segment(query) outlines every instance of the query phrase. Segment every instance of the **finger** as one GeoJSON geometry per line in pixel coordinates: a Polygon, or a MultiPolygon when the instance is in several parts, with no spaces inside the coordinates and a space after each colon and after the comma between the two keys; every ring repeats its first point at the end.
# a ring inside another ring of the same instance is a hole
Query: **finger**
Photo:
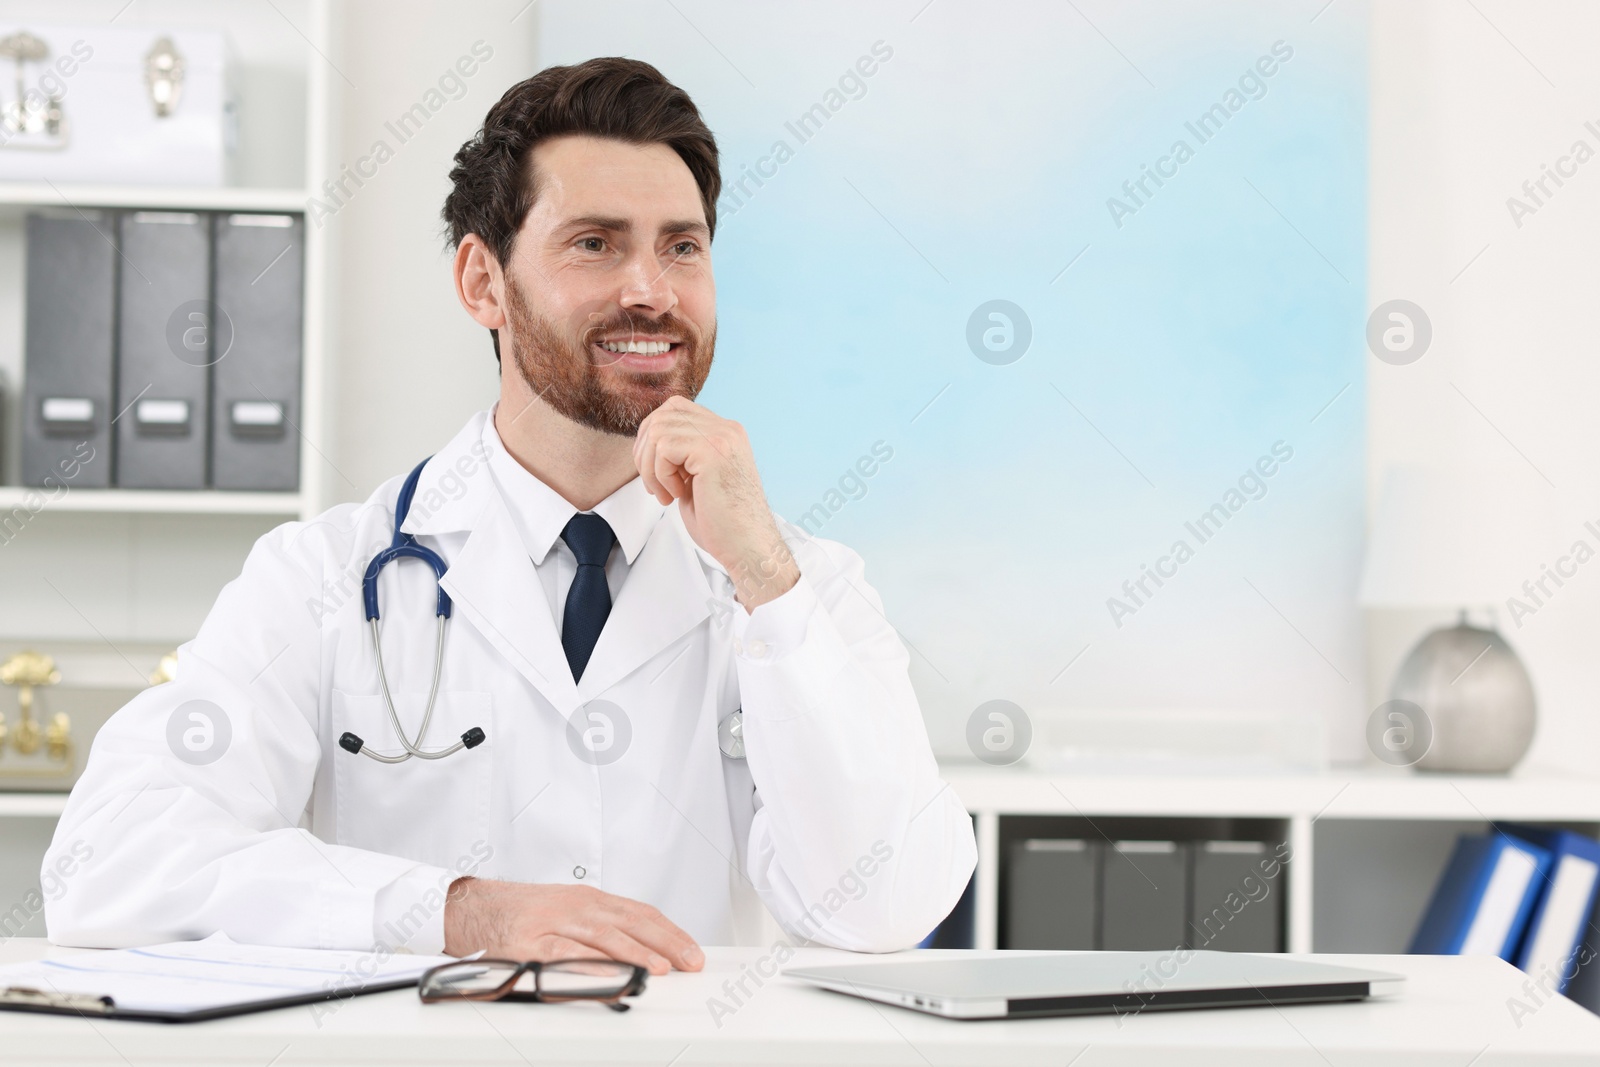
{"type": "Polygon", "coordinates": [[[655,468],[656,442],[656,434],[653,430],[647,434],[641,426],[638,451],[635,457],[635,463],[647,490],[662,504],[670,504],[673,496],[669,489],[661,483],[655,468]]]}
{"type": "Polygon", "coordinates": [[[671,968],[671,960],[619,928],[612,916],[597,911],[589,914],[585,921],[563,932],[566,937],[579,941],[605,957],[634,965],[646,967],[652,975],[666,974],[671,968]]]}
{"type": "Polygon", "coordinates": [[[669,397],[668,400],[651,411],[641,420],[636,436],[636,446],[653,438],[665,430],[681,425],[686,416],[686,412],[675,410],[671,402],[675,397],[669,397]]]}
{"type": "Polygon", "coordinates": [[[670,961],[635,940],[619,933],[614,927],[603,921],[598,925],[591,927],[575,925],[562,934],[546,934],[534,942],[535,958],[545,961],[565,960],[601,957],[645,967],[653,974],[663,974],[670,970],[670,961]]]}
{"type": "Polygon", "coordinates": [[[515,953],[520,957],[524,956],[543,962],[588,958],[594,956],[598,950],[579,941],[557,934],[545,934],[534,939],[523,949],[515,953]]]}
{"type": "Polygon", "coordinates": [[[642,419],[636,432],[633,450],[636,459],[653,430],[653,425],[659,408],[648,414],[642,419]]]}
{"type": "Polygon", "coordinates": [[[633,938],[671,959],[680,970],[697,971],[704,966],[704,954],[691,936],[650,905],[634,902],[619,925],[633,938]]]}
{"type": "Polygon", "coordinates": [[[664,489],[656,479],[651,458],[655,434],[653,419],[656,412],[652,412],[641,424],[637,433],[633,447],[633,462],[647,491],[661,503],[667,503],[671,500],[662,500],[664,489]]]}
{"type": "Polygon", "coordinates": [[[679,394],[672,394],[656,409],[675,416],[681,416],[689,413],[708,412],[708,410],[695,402],[679,394]]]}
{"type": "Polygon", "coordinates": [[[687,425],[659,436],[657,447],[658,456],[665,456],[686,480],[717,466],[720,455],[712,439],[699,426],[687,425]]]}
{"type": "MultiPolygon", "coordinates": [[[[543,962],[553,962],[601,957],[644,967],[652,974],[659,975],[667,973],[671,968],[668,960],[642,946],[633,953],[612,951],[599,944],[593,944],[556,934],[549,934],[536,939],[530,948],[530,957],[543,962]]],[[[603,940],[597,937],[589,940],[603,940]]]]}
{"type": "Polygon", "coordinates": [[[657,480],[678,500],[689,496],[691,481],[685,464],[689,451],[684,446],[681,438],[670,438],[659,441],[654,448],[653,470],[657,480]]]}

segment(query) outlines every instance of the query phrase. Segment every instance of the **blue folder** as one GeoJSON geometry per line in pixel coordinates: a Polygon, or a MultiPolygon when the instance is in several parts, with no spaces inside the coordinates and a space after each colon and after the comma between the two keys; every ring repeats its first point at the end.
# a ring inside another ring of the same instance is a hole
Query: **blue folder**
{"type": "MultiPolygon", "coordinates": [[[[1529,916],[1525,932],[1513,963],[1535,977],[1553,983],[1556,992],[1564,992],[1577,971],[1579,946],[1585,941],[1600,888],[1600,841],[1571,831],[1507,824],[1500,827],[1505,833],[1549,851],[1552,858],[1547,877],[1542,880],[1542,891],[1529,916]]],[[[1600,936],[1590,936],[1591,944],[1600,940],[1600,936]]]]}
{"type": "Polygon", "coordinates": [[[1411,954],[1494,954],[1511,962],[1518,948],[1532,909],[1544,885],[1553,858],[1546,848],[1521,839],[1497,832],[1460,837],[1413,939],[1411,954]]]}

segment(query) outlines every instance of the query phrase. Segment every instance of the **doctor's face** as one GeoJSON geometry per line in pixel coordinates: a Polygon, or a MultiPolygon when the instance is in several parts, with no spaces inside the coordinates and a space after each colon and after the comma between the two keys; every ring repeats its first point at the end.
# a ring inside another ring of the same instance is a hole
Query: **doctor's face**
{"type": "Polygon", "coordinates": [[[708,231],[697,184],[681,158],[666,144],[640,146],[586,136],[568,136],[541,143],[532,152],[536,199],[519,232],[505,275],[507,325],[500,341],[531,390],[567,418],[607,433],[633,436],[644,418],[673,394],[695,398],[709,374],[715,343],[715,296],[708,231]]]}

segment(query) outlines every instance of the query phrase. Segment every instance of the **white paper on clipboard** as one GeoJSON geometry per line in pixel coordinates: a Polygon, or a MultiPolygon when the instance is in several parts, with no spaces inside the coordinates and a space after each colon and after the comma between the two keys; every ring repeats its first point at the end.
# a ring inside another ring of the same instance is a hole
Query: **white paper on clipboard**
{"type": "Polygon", "coordinates": [[[0,992],[17,986],[55,995],[110,996],[118,1011],[188,1013],[310,995],[351,995],[369,987],[416,979],[433,966],[454,961],[455,957],[390,954],[378,951],[311,950],[240,944],[220,933],[198,941],[177,942],[130,949],[77,953],[59,958],[0,966],[0,992]]]}

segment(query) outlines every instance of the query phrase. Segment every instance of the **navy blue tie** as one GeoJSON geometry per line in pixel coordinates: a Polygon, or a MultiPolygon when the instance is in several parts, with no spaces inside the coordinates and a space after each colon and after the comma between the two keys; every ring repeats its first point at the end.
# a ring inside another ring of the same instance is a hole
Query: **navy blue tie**
{"type": "Polygon", "coordinates": [[[562,644],[575,682],[581,678],[612,607],[605,567],[616,537],[607,523],[599,514],[577,513],[569,520],[561,535],[577,559],[577,571],[568,593],[563,617],[562,644]]]}

